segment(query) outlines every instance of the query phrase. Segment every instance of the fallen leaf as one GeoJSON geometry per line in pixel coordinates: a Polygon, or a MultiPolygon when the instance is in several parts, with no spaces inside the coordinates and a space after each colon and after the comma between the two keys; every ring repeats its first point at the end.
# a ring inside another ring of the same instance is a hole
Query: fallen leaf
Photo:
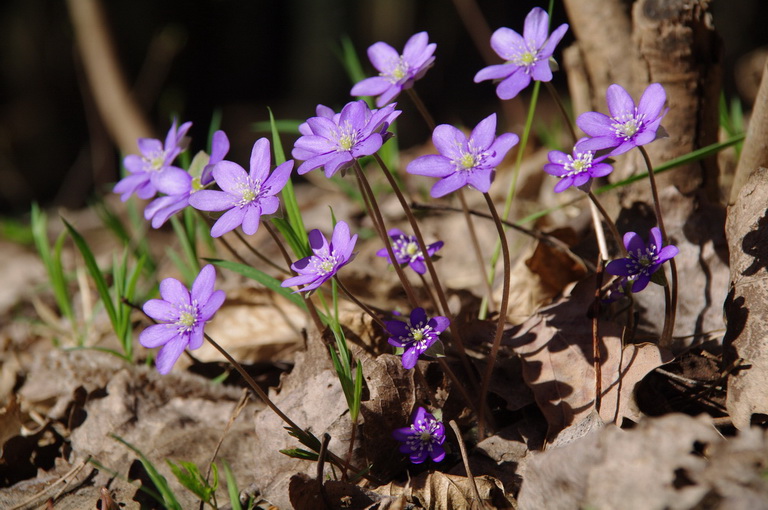
{"type": "MultiPolygon", "coordinates": [[[[476,497],[469,478],[462,476],[446,474],[441,472],[425,472],[405,483],[393,482],[372,490],[379,495],[394,498],[404,496],[407,502],[421,508],[432,510],[450,510],[459,508],[474,509],[482,508],[476,497]]],[[[500,481],[492,477],[483,475],[474,477],[482,503],[487,509],[513,508],[505,493],[504,488],[500,481]]]]}
{"type": "MultiPolygon", "coordinates": [[[[586,314],[591,305],[595,279],[589,278],[577,284],[570,295],[543,309],[520,326],[513,338],[504,340],[523,360],[523,379],[533,391],[536,401],[548,421],[548,437],[552,440],[560,431],[573,424],[577,424],[587,417],[594,407],[595,393],[595,374],[593,360],[592,321],[586,314]]],[[[633,403],[633,389],[647,373],[670,360],[671,356],[652,344],[629,344],[622,348],[619,327],[613,323],[601,320],[599,325],[602,383],[600,416],[606,422],[620,423],[623,418],[636,420],[640,417],[633,403]]]]}

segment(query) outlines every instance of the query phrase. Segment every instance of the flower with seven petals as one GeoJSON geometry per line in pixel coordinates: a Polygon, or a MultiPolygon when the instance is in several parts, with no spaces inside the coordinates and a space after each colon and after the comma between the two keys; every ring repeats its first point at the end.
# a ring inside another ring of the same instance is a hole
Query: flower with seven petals
{"type": "Polygon", "coordinates": [[[158,139],[140,138],[138,142],[138,146],[142,155],[129,155],[124,158],[124,165],[129,174],[117,183],[113,189],[115,193],[121,194],[121,200],[126,201],[133,192],[141,199],[151,199],[158,191],[171,195],[184,193],[186,184],[186,171],[171,165],[184,148],[184,137],[193,124],[187,121],[178,128],[175,119],[167,135],[164,144],[158,139]]]}
{"type": "Polygon", "coordinates": [[[213,176],[222,191],[202,190],[195,192],[189,199],[191,205],[197,209],[207,211],[227,211],[214,224],[211,230],[212,237],[218,237],[242,225],[243,232],[252,236],[259,227],[261,215],[276,213],[279,206],[279,200],[275,195],[281,191],[290,177],[294,162],[290,160],[280,165],[270,174],[269,172],[271,161],[269,140],[261,138],[253,146],[250,162],[250,173],[246,173],[240,165],[224,160],[217,163],[213,169],[213,176]]]}
{"type": "Polygon", "coordinates": [[[647,144],[656,139],[662,118],[667,112],[664,108],[666,94],[662,85],[654,82],[645,89],[637,106],[627,91],[618,84],[614,84],[608,87],[606,98],[610,116],[597,112],[585,112],[577,118],[576,125],[592,138],[582,139],[577,145],[578,151],[611,149],[609,156],[621,155],[635,147],[647,144]]]}
{"type": "Polygon", "coordinates": [[[443,445],[445,441],[445,430],[444,425],[422,407],[418,407],[414,415],[411,426],[393,430],[393,437],[402,443],[399,449],[401,453],[408,454],[412,463],[417,464],[423,463],[428,457],[437,462],[442,461],[446,454],[443,445]]]}
{"type": "Polygon", "coordinates": [[[495,52],[505,60],[504,64],[488,66],[477,73],[474,78],[475,83],[487,80],[500,80],[496,90],[498,98],[506,100],[513,98],[530,84],[531,80],[548,82],[553,78],[549,60],[568,28],[568,24],[562,24],[549,35],[548,30],[549,18],[547,12],[536,6],[525,18],[523,37],[515,31],[505,27],[497,29],[491,37],[491,45],[495,52]]]}
{"type": "MultiPolygon", "coordinates": [[[[426,274],[425,256],[419,247],[416,236],[409,236],[397,228],[389,230],[388,234],[392,241],[392,248],[397,264],[407,264],[416,272],[420,274],[426,274]]],[[[432,257],[444,244],[441,240],[437,242],[427,245],[427,256],[432,257]]],[[[386,248],[382,248],[375,255],[386,258],[392,264],[386,248]]]]}
{"type": "Polygon", "coordinates": [[[423,31],[412,36],[406,43],[402,55],[398,54],[396,50],[384,42],[378,42],[369,47],[367,53],[372,64],[380,72],[379,76],[367,78],[356,84],[351,91],[352,96],[379,96],[375,104],[380,108],[394,100],[402,90],[411,88],[416,80],[420,79],[432,65],[435,59],[433,55],[436,47],[434,43],[428,44],[428,34],[423,31]]]}
{"type": "Polygon", "coordinates": [[[357,158],[371,155],[378,151],[391,134],[387,132],[389,126],[401,112],[394,109],[395,103],[377,110],[370,110],[363,100],[348,103],[338,115],[332,115],[324,106],[322,111],[318,105],[318,116],[309,118],[301,131],[303,135],[295,142],[292,157],[303,161],[296,171],[301,175],[317,168],[324,167],[326,177],[330,178],[337,172],[351,166],[357,158]]]}
{"type": "Polygon", "coordinates": [[[650,229],[649,244],[644,243],[641,237],[634,232],[628,232],[624,235],[623,242],[628,253],[627,257],[612,261],[606,265],[606,271],[613,275],[625,277],[629,281],[633,281],[632,292],[641,292],[651,280],[651,276],[660,268],[663,263],[677,255],[679,251],[673,244],[662,247],[662,241],[661,230],[657,227],[650,229]]]}
{"type": "Polygon", "coordinates": [[[313,251],[313,255],[303,258],[292,264],[291,268],[299,275],[287,279],[281,283],[282,287],[306,285],[301,289],[294,292],[303,291],[307,292],[316,289],[336,274],[339,269],[354,259],[353,251],[358,235],[351,236],[348,224],[340,220],[334,228],[330,244],[322,233],[316,229],[311,231],[308,235],[310,247],[313,251]]]}
{"type": "Polygon", "coordinates": [[[430,319],[423,308],[416,308],[411,312],[410,319],[406,322],[399,320],[385,321],[385,325],[390,336],[388,344],[405,349],[402,356],[402,364],[405,369],[410,369],[414,367],[420,355],[430,348],[439,339],[439,335],[450,325],[449,319],[442,316],[436,316],[430,319]]]}
{"type": "Polygon", "coordinates": [[[150,317],[162,323],[150,326],[141,332],[139,339],[140,344],[147,348],[161,347],[156,359],[157,370],[163,375],[169,372],[186,347],[195,350],[202,345],[204,337],[204,326],[224,302],[225,294],[222,290],[214,291],[216,272],[212,265],[207,265],[200,271],[193,284],[191,292],[180,282],[173,278],[166,278],[160,284],[160,294],[163,299],[153,299],[146,302],[143,307],[144,312],[150,317]]]}
{"type": "Polygon", "coordinates": [[[550,163],[543,166],[545,173],[561,178],[553,190],[558,193],[572,186],[581,187],[589,184],[591,179],[605,176],[611,173],[613,169],[611,165],[602,162],[607,156],[594,157],[593,151],[587,150],[580,151],[575,147],[571,155],[558,151],[550,151],[548,155],[550,163]]]}
{"type": "Polygon", "coordinates": [[[497,167],[502,161],[506,154],[519,140],[517,135],[508,132],[495,138],[496,124],[496,114],[492,114],[480,122],[474,129],[469,138],[460,130],[450,125],[445,124],[437,126],[433,132],[432,140],[440,154],[421,156],[410,163],[406,169],[408,173],[441,178],[433,186],[430,193],[433,198],[438,198],[468,185],[484,193],[488,192],[497,167]]]}

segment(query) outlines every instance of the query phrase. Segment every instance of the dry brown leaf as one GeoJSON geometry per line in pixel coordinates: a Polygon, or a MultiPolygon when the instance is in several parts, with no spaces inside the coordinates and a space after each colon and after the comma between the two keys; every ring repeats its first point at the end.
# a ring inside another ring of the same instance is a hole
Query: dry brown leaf
{"type": "MultiPolygon", "coordinates": [[[[396,497],[405,496],[406,502],[428,510],[478,509],[482,508],[476,498],[471,483],[467,477],[447,474],[440,472],[425,472],[405,483],[393,482],[372,490],[382,496],[398,498],[396,497]]],[[[489,476],[475,476],[474,480],[483,503],[487,509],[513,508],[506,495],[502,483],[498,480],[489,476]]]]}
{"type": "Polygon", "coordinates": [[[645,420],[632,430],[623,430],[611,425],[572,444],[533,455],[527,462],[524,480],[519,499],[520,509],[620,508],[624,510],[648,510],[706,508],[739,509],[764,508],[768,497],[768,483],[762,475],[768,463],[768,445],[764,431],[755,429],[734,439],[726,439],[717,432],[707,415],[696,418],[681,414],[671,414],[661,418],[645,420]]]}
{"type": "MultiPolygon", "coordinates": [[[[594,407],[595,393],[595,376],[592,351],[592,322],[587,316],[594,290],[594,277],[579,283],[569,296],[542,310],[522,325],[513,338],[505,341],[523,360],[523,378],[533,391],[537,402],[549,424],[548,436],[551,440],[563,429],[586,418],[594,407]]],[[[622,418],[637,419],[638,415],[634,407],[632,394],[635,386],[648,372],[672,359],[653,344],[631,344],[621,348],[620,328],[612,323],[601,320],[599,330],[601,342],[602,403],[599,416],[605,421],[621,423],[622,418]]]]}
{"type": "Polygon", "coordinates": [[[730,362],[742,357],[748,367],[729,376],[726,406],[734,424],[740,428],[747,428],[756,414],[762,422],[768,414],[768,346],[765,340],[768,333],[765,319],[768,315],[768,222],[765,205],[768,201],[768,169],[760,168],[744,185],[735,204],[729,208],[726,231],[730,247],[731,289],[725,304],[727,331],[724,340],[726,351],[726,362],[730,362]]]}
{"type": "Polygon", "coordinates": [[[12,394],[8,402],[4,408],[0,410],[0,453],[2,453],[3,446],[7,440],[19,434],[23,423],[22,420],[21,410],[16,396],[12,394]]]}

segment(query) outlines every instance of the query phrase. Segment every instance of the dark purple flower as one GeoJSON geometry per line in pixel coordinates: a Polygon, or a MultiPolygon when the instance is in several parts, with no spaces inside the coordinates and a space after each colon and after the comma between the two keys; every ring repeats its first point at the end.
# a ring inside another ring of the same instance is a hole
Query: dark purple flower
{"type": "Polygon", "coordinates": [[[420,79],[432,65],[435,59],[433,55],[436,47],[434,43],[428,44],[428,33],[420,32],[412,36],[407,42],[402,55],[398,54],[394,48],[383,42],[378,42],[369,47],[367,53],[372,64],[379,72],[379,76],[367,78],[356,84],[351,91],[352,96],[379,96],[376,103],[379,108],[393,101],[403,90],[411,88],[416,80],[420,79]]]}
{"type": "Polygon", "coordinates": [[[641,237],[634,232],[629,232],[624,235],[623,242],[628,253],[627,257],[612,261],[606,265],[606,271],[613,275],[626,277],[627,281],[633,281],[632,292],[640,292],[645,288],[651,279],[651,275],[659,269],[663,263],[677,255],[679,252],[678,248],[672,245],[668,245],[662,248],[662,240],[660,228],[655,227],[650,230],[650,237],[647,246],[643,241],[641,237]]]}
{"type": "Polygon", "coordinates": [[[445,430],[444,425],[422,407],[418,407],[413,418],[411,426],[393,430],[393,437],[403,443],[398,450],[402,453],[408,454],[412,463],[417,464],[423,463],[428,457],[437,462],[442,461],[446,454],[443,445],[445,441],[445,430]]]}
{"type": "Polygon", "coordinates": [[[326,177],[331,178],[337,171],[350,167],[357,158],[374,154],[391,134],[387,132],[389,126],[401,112],[394,109],[396,104],[391,104],[378,110],[370,110],[363,100],[348,103],[338,115],[330,116],[330,112],[318,109],[319,116],[308,119],[302,131],[303,135],[295,143],[292,154],[295,159],[304,161],[297,169],[298,174],[302,175],[317,168],[324,167],[326,177]]]}
{"type": "MultiPolygon", "coordinates": [[[[425,274],[426,270],[425,259],[423,252],[419,248],[418,242],[415,236],[409,236],[397,228],[389,230],[388,234],[392,241],[392,248],[397,264],[407,264],[416,272],[420,274],[425,274]]],[[[444,244],[441,240],[426,246],[428,254],[427,255],[431,258],[444,244]]],[[[390,264],[392,263],[386,248],[383,248],[376,253],[377,256],[386,258],[390,264]]]]}
{"type": "Polygon", "coordinates": [[[352,261],[354,257],[353,251],[358,235],[350,236],[349,226],[344,221],[339,221],[334,228],[330,244],[322,233],[316,229],[311,231],[308,235],[310,247],[314,255],[300,259],[290,267],[299,275],[287,279],[281,283],[282,287],[305,285],[302,289],[296,291],[312,291],[334,276],[340,268],[352,261]]]}
{"type": "Polygon", "coordinates": [[[488,66],[477,73],[474,78],[475,83],[487,80],[501,80],[496,89],[497,96],[504,100],[514,98],[534,80],[548,82],[553,78],[549,60],[568,28],[568,24],[562,24],[549,35],[548,30],[549,18],[547,12],[536,6],[526,17],[524,25],[524,35],[522,36],[515,31],[505,27],[497,29],[491,37],[491,46],[498,55],[505,60],[504,64],[488,66]]]}
{"type": "Polygon", "coordinates": [[[602,162],[607,156],[595,157],[593,152],[589,150],[580,151],[575,146],[571,155],[558,151],[550,151],[548,155],[550,163],[543,166],[544,171],[553,176],[560,177],[560,181],[554,186],[554,191],[558,193],[572,186],[579,187],[587,185],[591,179],[605,176],[611,173],[614,168],[610,165],[602,162]]]}
{"type": "Polygon", "coordinates": [[[442,178],[431,188],[431,197],[438,198],[468,185],[484,193],[488,192],[495,173],[496,167],[500,164],[507,153],[520,140],[516,134],[507,133],[495,138],[496,124],[496,114],[491,114],[475,127],[469,138],[460,130],[450,125],[445,124],[437,126],[433,133],[432,140],[440,154],[421,156],[407,165],[407,173],[442,178]]]}
{"type": "Polygon", "coordinates": [[[450,323],[448,318],[441,316],[436,316],[430,319],[423,308],[416,308],[411,312],[410,319],[406,322],[400,320],[390,321],[385,321],[385,325],[390,336],[388,344],[405,349],[402,356],[402,364],[405,369],[410,369],[414,367],[420,355],[428,349],[439,339],[439,335],[448,327],[450,323]]]}
{"type": "Polygon", "coordinates": [[[606,96],[610,116],[597,112],[585,112],[576,119],[577,126],[592,138],[581,140],[577,146],[580,151],[589,150],[596,151],[606,149],[613,149],[609,155],[613,156],[625,153],[635,147],[655,141],[662,118],[667,112],[664,108],[666,94],[663,86],[655,82],[645,89],[637,106],[627,91],[618,84],[609,85],[606,96]]]}
{"type": "Polygon", "coordinates": [[[177,129],[175,119],[166,137],[165,144],[156,139],[142,138],[138,140],[138,146],[142,155],[129,155],[124,158],[124,165],[129,174],[115,185],[113,192],[121,194],[122,201],[126,201],[134,192],[140,199],[150,199],[159,191],[168,194],[178,194],[183,193],[186,184],[185,171],[171,165],[184,148],[184,138],[192,123],[187,121],[177,129]]]}
{"type": "Polygon", "coordinates": [[[270,175],[269,171],[271,162],[269,139],[261,138],[253,146],[250,163],[250,174],[246,172],[240,165],[226,160],[218,162],[213,169],[213,175],[216,182],[223,191],[207,190],[200,190],[191,195],[189,199],[190,204],[197,209],[207,211],[226,211],[214,224],[211,230],[212,237],[218,237],[242,225],[243,232],[252,236],[259,227],[261,215],[276,213],[279,206],[279,200],[275,195],[280,192],[289,179],[294,162],[290,160],[280,165],[270,175]]]}
{"type": "Polygon", "coordinates": [[[168,373],[186,347],[195,350],[203,344],[205,323],[210,320],[223,303],[226,295],[222,290],[214,291],[216,274],[213,265],[207,265],[200,271],[193,284],[191,292],[180,282],[173,278],[164,279],[160,284],[160,294],[163,299],[153,299],[146,302],[143,307],[144,312],[150,317],[162,323],[150,326],[141,332],[139,342],[146,348],[162,347],[159,352],[155,361],[158,371],[162,374],[168,373]]]}

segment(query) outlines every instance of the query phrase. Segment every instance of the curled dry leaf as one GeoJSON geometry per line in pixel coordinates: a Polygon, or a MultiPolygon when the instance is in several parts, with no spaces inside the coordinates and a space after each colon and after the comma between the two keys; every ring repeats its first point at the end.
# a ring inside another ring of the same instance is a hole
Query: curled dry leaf
{"type": "Polygon", "coordinates": [[[754,417],[762,421],[768,413],[768,346],[765,341],[767,333],[765,318],[768,314],[768,214],[765,210],[765,205],[768,200],[768,169],[761,168],[754,173],[743,187],[735,204],[729,208],[726,226],[726,232],[730,248],[731,288],[725,303],[727,330],[724,340],[726,364],[730,363],[739,358],[744,358],[746,369],[738,371],[729,376],[726,406],[734,424],[740,428],[748,428],[754,417]]]}
{"type": "MultiPolygon", "coordinates": [[[[587,315],[595,285],[594,277],[578,283],[570,295],[543,309],[519,327],[512,338],[505,341],[522,359],[524,380],[533,392],[537,403],[546,417],[549,427],[547,436],[551,439],[568,426],[580,423],[594,409],[595,391],[595,374],[593,360],[592,322],[587,315]]],[[[633,401],[633,389],[648,372],[671,360],[671,356],[652,344],[630,344],[622,347],[619,326],[601,319],[599,326],[602,382],[602,400],[600,416],[605,422],[621,423],[622,418],[639,419],[633,401]]]]}

